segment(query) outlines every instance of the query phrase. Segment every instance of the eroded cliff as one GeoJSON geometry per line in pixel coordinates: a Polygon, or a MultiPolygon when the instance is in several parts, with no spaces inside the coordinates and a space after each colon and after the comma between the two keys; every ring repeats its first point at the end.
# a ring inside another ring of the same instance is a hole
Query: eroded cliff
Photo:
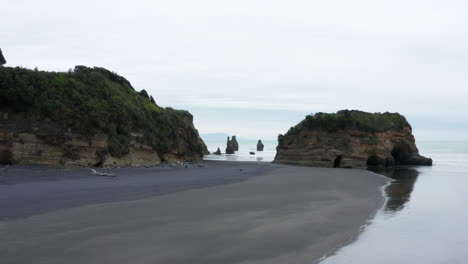
{"type": "Polygon", "coordinates": [[[194,126],[192,115],[186,111],[159,107],[145,91],[137,92],[126,79],[103,68],[92,68],[77,66],[74,70],[65,73],[34,71],[21,68],[0,67],[0,164],[26,164],[80,166],[128,166],[148,164],[157,164],[163,161],[181,160],[188,161],[201,160],[207,149],[194,126]]]}
{"type": "Polygon", "coordinates": [[[293,127],[284,135],[278,137],[277,153],[274,162],[308,165],[312,166],[325,167],[363,168],[369,166],[420,165],[432,165],[432,159],[426,158],[420,155],[413,136],[411,127],[404,116],[396,113],[369,113],[353,110],[354,111],[343,110],[333,114],[321,113],[307,116],[305,120],[293,127]]]}

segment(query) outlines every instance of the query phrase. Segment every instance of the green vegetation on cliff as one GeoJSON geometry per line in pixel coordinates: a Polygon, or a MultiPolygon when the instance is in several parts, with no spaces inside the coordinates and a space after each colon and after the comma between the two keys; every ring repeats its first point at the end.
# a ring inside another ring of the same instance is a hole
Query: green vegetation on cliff
{"type": "Polygon", "coordinates": [[[121,157],[129,153],[131,134],[135,132],[143,134],[138,141],[149,145],[162,156],[174,149],[184,149],[191,153],[184,154],[202,154],[205,148],[192,124],[192,117],[189,112],[170,108],[163,108],[157,105],[146,91],[137,92],[125,78],[103,68],[90,68],[83,66],[76,66],[74,70],[66,72],[49,72],[26,69],[22,68],[0,67],[0,109],[11,113],[23,115],[28,119],[41,120],[49,120],[57,126],[53,132],[54,136],[45,139],[52,144],[60,144],[65,131],[70,129],[83,135],[91,137],[97,133],[105,133],[109,135],[109,143],[107,149],[103,149],[100,155],[105,155],[109,154],[115,157],[121,157]]]}
{"type": "Polygon", "coordinates": [[[371,113],[355,110],[342,110],[335,113],[321,113],[321,112],[311,115],[306,116],[305,120],[289,130],[287,134],[296,134],[303,128],[324,130],[330,132],[334,132],[339,130],[352,129],[369,132],[382,132],[390,130],[399,130],[406,126],[410,126],[405,117],[397,113],[391,113],[387,112],[383,113],[371,113]]]}

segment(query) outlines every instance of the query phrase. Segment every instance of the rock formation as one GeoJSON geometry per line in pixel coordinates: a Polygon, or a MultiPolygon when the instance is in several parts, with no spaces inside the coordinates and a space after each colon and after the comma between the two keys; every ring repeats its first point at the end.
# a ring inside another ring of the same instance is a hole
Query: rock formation
{"type": "Polygon", "coordinates": [[[432,165],[432,159],[421,156],[416,146],[411,126],[403,116],[397,113],[368,113],[360,111],[343,110],[333,114],[319,113],[309,116],[297,125],[293,127],[284,135],[278,137],[277,153],[274,162],[281,163],[288,163],[324,167],[363,168],[367,166],[383,166],[390,167],[396,165],[432,165]]]}
{"type": "Polygon", "coordinates": [[[20,164],[78,166],[125,166],[157,164],[163,161],[194,161],[201,160],[207,149],[193,124],[193,118],[190,112],[159,107],[143,94],[136,91],[126,79],[103,68],[92,68],[77,66],[74,70],[65,73],[34,71],[22,68],[0,67],[0,122],[0,164],[20,164]]]}
{"type": "Polygon", "coordinates": [[[226,154],[234,154],[234,146],[233,144],[231,139],[230,141],[230,137],[227,137],[227,143],[226,150],[226,154]]]}
{"type": "Polygon", "coordinates": [[[264,147],[264,145],[260,139],[257,144],[257,151],[263,151],[264,147]]]}
{"type": "Polygon", "coordinates": [[[236,139],[236,138],[235,134],[234,137],[233,135],[231,141],[233,148],[234,151],[238,151],[239,149],[239,145],[236,139]]]}
{"type": "Polygon", "coordinates": [[[221,155],[222,154],[220,148],[218,147],[216,151],[212,153],[215,155],[221,155]]]}

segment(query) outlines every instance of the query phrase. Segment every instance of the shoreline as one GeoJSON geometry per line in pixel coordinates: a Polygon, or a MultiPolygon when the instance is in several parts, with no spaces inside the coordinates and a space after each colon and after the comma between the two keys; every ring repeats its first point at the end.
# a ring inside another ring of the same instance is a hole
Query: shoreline
{"type": "MultiPolygon", "coordinates": [[[[0,254],[5,263],[24,263],[24,257],[45,260],[37,263],[123,263],[138,259],[140,263],[294,263],[319,262],[321,258],[330,256],[340,248],[354,241],[362,231],[363,226],[375,215],[385,202],[382,191],[390,180],[381,175],[377,177],[372,173],[364,170],[330,169],[251,162],[203,162],[209,165],[203,169],[172,169],[164,171],[158,170],[157,175],[128,175],[122,177],[124,187],[128,187],[128,180],[136,181],[139,189],[156,178],[165,178],[168,182],[179,176],[182,182],[187,179],[179,175],[185,173],[189,176],[197,171],[210,174],[212,178],[200,185],[191,185],[165,193],[147,196],[140,198],[130,195],[120,194],[124,199],[108,202],[87,203],[0,222],[0,233],[2,248],[0,254]],[[220,175],[227,172],[238,174],[230,177],[220,175]]],[[[93,179],[86,177],[63,180],[37,180],[35,184],[75,184],[82,181],[100,182],[105,184],[95,190],[87,189],[88,194],[114,184],[112,179],[93,179]]],[[[26,185],[31,183],[15,183],[6,187],[26,185]]],[[[149,169],[139,169],[145,171],[156,172],[149,169]]],[[[138,169],[124,169],[134,171],[138,169]]]]}
{"type": "Polygon", "coordinates": [[[359,236],[371,225],[374,219],[380,211],[384,210],[384,207],[387,203],[389,199],[385,192],[386,188],[391,185],[394,180],[387,177],[381,174],[376,173],[369,170],[369,172],[381,177],[388,182],[379,188],[383,199],[381,205],[368,215],[365,222],[359,229],[350,239],[350,240],[332,249],[326,254],[319,259],[316,260],[312,263],[317,264],[323,261],[328,258],[334,256],[341,249],[353,243],[358,240],[359,236]]]}

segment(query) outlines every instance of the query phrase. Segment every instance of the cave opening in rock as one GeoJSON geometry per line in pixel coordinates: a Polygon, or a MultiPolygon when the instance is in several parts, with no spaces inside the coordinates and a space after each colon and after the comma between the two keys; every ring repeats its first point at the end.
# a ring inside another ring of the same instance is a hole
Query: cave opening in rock
{"type": "Polygon", "coordinates": [[[340,155],[336,157],[334,161],[334,168],[338,168],[341,167],[342,156],[340,155]]]}
{"type": "Polygon", "coordinates": [[[395,165],[404,165],[406,160],[411,157],[411,150],[409,145],[405,143],[398,143],[396,144],[395,144],[392,150],[391,155],[393,156],[395,163],[395,165]]]}
{"type": "Polygon", "coordinates": [[[385,166],[385,161],[380,158],[380,157],[373,155],[374,156],[370,156],[367,161],[366,164],[368,167],[383,166],[385,166]]]}
{"type": "Polygon", "coordinates": [[[11,165],[12,163],[12,154],[10,150],[0,150],[0,165],[11,165]]]}

